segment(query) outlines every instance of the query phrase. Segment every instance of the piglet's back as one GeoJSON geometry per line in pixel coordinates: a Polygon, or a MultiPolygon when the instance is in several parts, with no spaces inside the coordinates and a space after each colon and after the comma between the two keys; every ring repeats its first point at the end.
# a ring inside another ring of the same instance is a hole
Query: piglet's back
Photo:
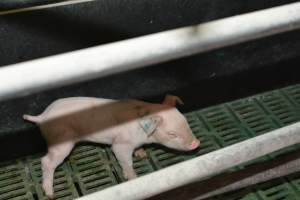
{"type": "Polygon", "coordinates": [[[59,137],[63,139],[67,139],[76,137],[79,138],[116,127],[122,126],[128,120],[132,120],[137,117],[135,110],[136,106],[145,104],[144,102],[132,100],[116,101],[117,100],[87,97],[71,97],[57,100],[47,107],[47,109],[40,115],[42,122],[40,125],[42,131],[49,140],[59,137]]]}

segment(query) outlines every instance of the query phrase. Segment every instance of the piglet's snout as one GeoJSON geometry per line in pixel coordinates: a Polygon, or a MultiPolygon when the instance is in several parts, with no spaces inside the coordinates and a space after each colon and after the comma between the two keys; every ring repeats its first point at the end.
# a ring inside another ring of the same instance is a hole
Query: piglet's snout
{"type": "Polygon", "coordinates": [[[193,150],[199,147],[200,143],[201,142],[197,139],[194,139],[190,144],[188,148],[190,149],[188,150],[193,150]]]}

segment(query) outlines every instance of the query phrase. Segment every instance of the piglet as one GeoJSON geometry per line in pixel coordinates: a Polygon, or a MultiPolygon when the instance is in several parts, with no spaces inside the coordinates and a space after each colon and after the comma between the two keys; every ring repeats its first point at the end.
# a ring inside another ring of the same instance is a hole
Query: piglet
{"type": "Polygon", "coordinates": [[[185,118],[175,107],[177,103],[183,104],[179,97],[167,95],[162,104],[156,104],[135,100],[116,100],[86,97],[74,97],[61,99],[57,100],[47,107],[43,113],[37,116],[24,115],[23,118],[38,125],[48,145],[48,151],[41,161],[42,165],[43,181],[42,185],[46,195],[50,198],[53,198],[53,178],[55,169],[60,165],[69,154],[77,142],[84,141],[107,144],[111,144],[114,153],[123,170],[123,174],[126,179],[132,179],[136,177],[132,162],[132,154],[143,157],[147,155],[143,149],[137,149],[144,144],[157,143],[178,150],[187,151],[194,150],[199,146],[200,142],[193,134],[185,118]]]}

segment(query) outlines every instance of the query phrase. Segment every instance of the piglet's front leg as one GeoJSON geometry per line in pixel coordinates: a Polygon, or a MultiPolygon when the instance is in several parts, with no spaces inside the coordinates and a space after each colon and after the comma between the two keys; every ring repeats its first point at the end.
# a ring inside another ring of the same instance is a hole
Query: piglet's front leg
{"type": "Polygon", "coordinates": [[[134,149],[130,145],[126,144],[121,144],[117,143],[112,145],[112,149],[118,161],[122,168],[124,178],[130,180],[136,178],[137,176],[133,168],[132,154],[134,149]]]}

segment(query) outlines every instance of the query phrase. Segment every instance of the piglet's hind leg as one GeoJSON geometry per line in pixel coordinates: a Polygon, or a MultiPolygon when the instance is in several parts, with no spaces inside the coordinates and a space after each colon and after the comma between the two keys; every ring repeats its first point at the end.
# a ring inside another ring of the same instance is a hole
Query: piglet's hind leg
{"type": "Polygon", "coordinates": [[[52,199],[54,198],[53,183],[55,169],[56,169],[58,165],[60,165],[69,154],[73,148],[74,147],[74,143],[70,142],[66,142],[51,146],[48,149],[48,153],[43,157],[41,161],[42,165],[43,181],[42,182],[43,189],[45,193],[48,198],[52,199]]]}
{"type": "Polygon", "coordinates": [[[146,152],[143,148],[138,148],[140,149],[136,149],[134,152],[134,156],[137,157],[141,158],[142,159],[149,157],[148,156],[146,152]]]}

